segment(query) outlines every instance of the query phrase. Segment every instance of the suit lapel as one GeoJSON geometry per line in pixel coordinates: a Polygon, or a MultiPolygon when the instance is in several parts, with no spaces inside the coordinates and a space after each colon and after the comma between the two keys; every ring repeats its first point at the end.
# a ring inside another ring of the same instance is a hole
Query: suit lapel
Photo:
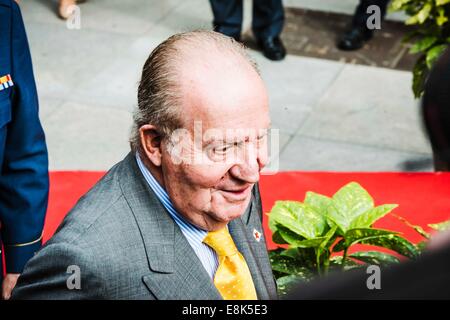
{"type": "Polygon", "coordinates": [[[261,212],[260,201],[259,197],[258,186],[255,186],[251,204],[245,213],[242,217],[231,222],[229,226],[230,232],[235,242],[238,249],[243,255],[251,272],[257,293],[259,299],[263,300],[272,299],[277,299],[276,287],[273,276],[272,270],[270,265],[264,237],[257,241],[253,234],[254,230],[261,232],[262,236],[261,212]]]}
{"type": "Polygon", "coordinates": [[[173,273],[155,272],[143,277],[143,280],[148,289],[160,300],[218,300],[222,299],[202,264],[180,230],[176,227],[175,232],[175,240],[174,245],[175,261],[173,273]]]}
{"type": "Polygon", "coordinates": [[[152,190],[147,184],[138,167],[134,156],[130,153],[124,160],[126,173],[122,175],[121,184],[122,191],[132,211],[141,234],[147,255],[150,272],[142,278],[149,291],[158,299],[222,299],[199,259],[177,225],[169,215],[152,190]]]}

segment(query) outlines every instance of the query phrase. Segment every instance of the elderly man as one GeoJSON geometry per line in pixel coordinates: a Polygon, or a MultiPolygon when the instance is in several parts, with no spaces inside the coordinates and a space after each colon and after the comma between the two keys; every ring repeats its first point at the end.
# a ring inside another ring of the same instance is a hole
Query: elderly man
{"type": "Polygon", "coordinates": [[[172,36],[156,48],[145,63],[138,92],[138,108],[134,116],[134,127],[131,138],[132,152],[122,161],[113,167],[99,183],[83,197],[68,215],[55,235],[27,265],[12,298],[27,299],[235,299],[273,299],[278,296],[262,233],[261,206],[257,184],[260,172],[267,162],[267,133],[270,123],[266,89],[255,67],[242,47],[231,38],[212,31],[195,31],[172,36]]]}

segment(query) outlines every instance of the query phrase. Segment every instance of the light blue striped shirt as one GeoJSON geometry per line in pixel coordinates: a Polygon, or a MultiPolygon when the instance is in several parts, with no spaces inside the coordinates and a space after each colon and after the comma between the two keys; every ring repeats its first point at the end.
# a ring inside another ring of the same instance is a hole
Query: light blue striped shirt
{"type": "Polygon", "coordinates": [[[212,280],[219,264],[217,255],[214,250],[207,245],[202,243],[208,232],[199,228],[185,220],[175,209],[167,193],[145,166],[136,152],[136,158],[138,166],[150,188],[152,189],[167,211],[177,224],[200,260],[212,280]]]}

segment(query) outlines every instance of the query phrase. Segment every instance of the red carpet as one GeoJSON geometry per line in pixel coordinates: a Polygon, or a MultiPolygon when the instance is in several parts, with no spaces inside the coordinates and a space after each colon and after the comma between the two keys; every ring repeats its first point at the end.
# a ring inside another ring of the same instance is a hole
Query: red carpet
{"type": "MultiPolygon", "coordinates": [[[[303,200],[306,191],[313,191],[327,195],[331,195],[348,182],[353,181],[359,182],[374,197],[376,205],[388,203],[400,204],[393,212],[405,218],[414,224],[420,225],[429,231],[427,224],[444,221],[450,219],[450,173],[347,173],[313,172],[285,172],[270,176],[262,176],[260,184],[264,211],[268,213],[276,200],[303,200]]],[[[104,172],[81,172],[53,172],[49,175],[51,180],[49,206],[46,220],[44,234],[44,242],[49,239],[66,214],[81,196],[86,192],[103,176],[104,172]]],[[[414,242],[421,241],[422,237],[395,218],[389,215],[377,222],[376,227],[403,232],[408,239],[414,242]]],[[[264,223],[266,238],[270,249],[275,247],[271,240],[270,232],[267,226],[267,216],[264,223]]]]}

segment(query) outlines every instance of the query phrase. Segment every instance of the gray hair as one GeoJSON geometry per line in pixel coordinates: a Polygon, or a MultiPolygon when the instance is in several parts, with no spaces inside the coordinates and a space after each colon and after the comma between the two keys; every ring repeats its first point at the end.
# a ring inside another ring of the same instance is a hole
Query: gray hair
{"type": "Polygon", "coordinates": [[[134,151],[139,151],[141,147],[141,142],[139,128],[146,124],[151,124],[155,126],[164,139],[167,136],[176,129],[181,127],[181,119],[179,115],[182,114],[179,108],[181,98],[180,95],[180,87],[177,76],[177,62],[182,62],[183,50],[189,48],[200,48],[206,52],[213,47],[220,52],[225,52],[244,59],[259,73],[256,63],[249,56],[244,46],[236,41],[232,38],[213,31],[203,30],[197,30],[173,35],[159,45],[154,49],[145,63],[143,69],[140,83],[138,89],[138,104],[133,114],[133,125],[130,140],[131,149],[134,151]]]}

